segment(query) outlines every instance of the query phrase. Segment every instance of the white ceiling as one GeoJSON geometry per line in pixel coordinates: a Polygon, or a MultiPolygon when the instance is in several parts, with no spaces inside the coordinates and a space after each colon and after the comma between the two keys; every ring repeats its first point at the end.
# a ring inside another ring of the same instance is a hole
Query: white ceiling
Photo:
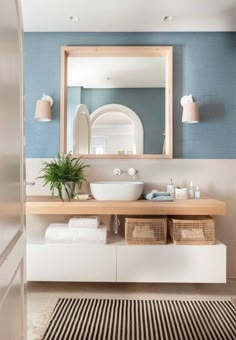
{"type": "Polygon", "coordinates": [[[68,86],[81,86],[87,88],[136,88],[165,87],[165,57],[147,58],[149,57],[72,57],[68,59],[68,75],[67,82],[68,86]]]}
{"type": "Polygon", "coordinates": [[[169,31],[236,31],[236,0],[21,0],[22,6],[24,31],[29,32],[126,32],[169,31]],[[163,22],[163,17],[169,15],[175,16],[173,22],[163,22]],[[74,22],[69,19],[70,16],[77,16],[81,19],[77,22],[74,22]]]}

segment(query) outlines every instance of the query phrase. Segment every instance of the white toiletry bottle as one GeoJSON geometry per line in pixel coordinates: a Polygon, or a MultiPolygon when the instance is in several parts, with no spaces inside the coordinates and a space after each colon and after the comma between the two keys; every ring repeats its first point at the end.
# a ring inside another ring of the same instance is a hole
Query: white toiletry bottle
{"type": "Polygon", "coordinates": [[[194,190],[194,186],[192,181],[190,182],[189,191],[189,196],[190,198],[194,198],[195,197],[194,190]]]}
{"type": "Polygon", "coordinates": [[[175,196],[175,187],[173,183],[173,179],[171,177],[171,181],[170,184],[167,185],[167,193],[168,191],[173,199],[175,196]]]}
{"type": "Polygon", "coordinates": [[[200,190],[198,186],[195,188],[194,195],[195,198],[200,198],[201,196],[200,190]]]}

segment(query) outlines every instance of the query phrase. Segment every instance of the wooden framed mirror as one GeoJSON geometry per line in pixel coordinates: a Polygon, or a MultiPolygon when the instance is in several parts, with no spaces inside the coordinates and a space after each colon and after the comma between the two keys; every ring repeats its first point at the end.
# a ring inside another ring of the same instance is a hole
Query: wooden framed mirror
{"type": "Polygon", "coordinates": [[[63,46],[61,50],[61,87],[60,150],[63,155],[71,151],[74,157],[81,157],[80,150],[87,150],[83,157],[91,158],[172,158],[173,154],[172,110],[173,84],[173,48],[169,46],[63,46]]]}

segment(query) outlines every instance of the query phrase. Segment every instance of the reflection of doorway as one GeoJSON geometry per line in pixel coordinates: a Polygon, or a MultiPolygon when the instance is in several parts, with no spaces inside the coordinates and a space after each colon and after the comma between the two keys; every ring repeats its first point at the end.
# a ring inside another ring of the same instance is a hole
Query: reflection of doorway
{"type": "Polygon", "coordinates": [[[98,154],[97,150],[101,145],[101,140],[103,143],[103,150],[99,153],[106,154],[136,154],[136,147],[134,134],[135,132],[135,126],[133,122],[129,117],[122,113],[117,111],[111,111],[101,115],[101,116],[96,119],[91,127],[91,133],[92,137],[91,144],[91,153],[98,154]]]}
{"type": "Polygon", "coordinates": [[[143,154],[143,126],[141,121],[137,114],[127,106],[116,104],[109,104],[96,109],[91,115],[91,134],[92,138],[91,143],[91,152],[94,153],[97,148],[96,143],[101,139],[106,140],[106,147],[103,151],[104,154],[143,154]]]}

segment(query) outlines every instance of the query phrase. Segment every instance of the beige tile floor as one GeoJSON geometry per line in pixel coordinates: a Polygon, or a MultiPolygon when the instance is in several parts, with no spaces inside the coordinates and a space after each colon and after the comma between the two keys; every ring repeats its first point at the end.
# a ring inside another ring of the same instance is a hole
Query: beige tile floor
{"type": "Polygon", "coordinates": [[[40,319],[42,315],[42,311],[51,300],[58,297],[108,298],[127,299],[175,299],[208,300],[227,300],[236,298],[236,279],[231,279],[225,284],[145,284],[94,283],[63,283],[31,282],[27,284],[27,306],[28,340],[35,340],[34,332],[38,325],[40,319]]]}

